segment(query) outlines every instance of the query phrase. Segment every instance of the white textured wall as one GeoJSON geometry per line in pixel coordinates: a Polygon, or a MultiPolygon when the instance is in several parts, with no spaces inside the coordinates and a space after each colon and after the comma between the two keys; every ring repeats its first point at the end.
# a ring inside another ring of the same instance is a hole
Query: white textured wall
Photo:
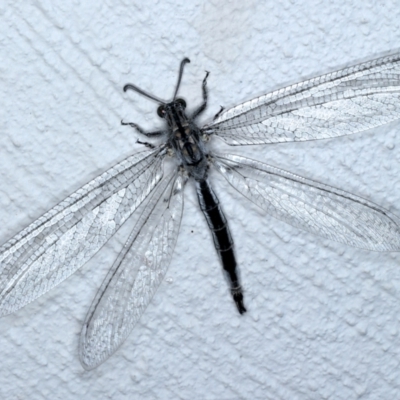
{"type": "MultiPolygon", "coordinates": [[[[0,320],[0,399],[360,399],[395,399],[400,397],[400,254],[365,252],[313,236],[266,216],[260,218],[253,207],[212,176],[236,242],[248,313],[240,318],[231,300],[203,217],[197,208],[193,187],[186,187],[185,213],[176,250],[166,279],[142,319],[122,348],[99,369],[86,373],[79,363],[77,351],[81,325],[94,295],[114,257],[113,246],[109,246],[66,282],[24,309],[0,320]]],[[[210,71],[208,118],[215,114],[220,105],[230,106],[287,83],[397,49],[400,39],[400,9],[398,1],[237,1],[114,1],[4,0],[0,6],[0,125],[0,239],[1,243],[95,175],[139,148],[133,129],[119,126],[121,117],[151,127],[159,123],[154,104],[134,94],[121,92],[124,84],[131,81],[163,98],[171,96],[180,59],[190,56],[181,92],[191,106],[199,103],[204,70],[210,71]]],[[[400,180],[399,123],[370,132],[333,140],[242,149],[255,158],[364,196],[400,215],[400,180]]],[[[215,139],[213,146],[223,148],[223,143],[215,139]]]]}

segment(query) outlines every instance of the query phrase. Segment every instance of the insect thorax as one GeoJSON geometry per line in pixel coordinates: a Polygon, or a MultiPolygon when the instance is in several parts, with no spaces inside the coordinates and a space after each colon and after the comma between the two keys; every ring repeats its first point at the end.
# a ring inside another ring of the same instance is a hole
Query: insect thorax
{"type": "Polygon", "coordinates": [[[192,122],[188,119],[183,109],[180,105],[173,104],[167,108],[165,118],[171,131],[170,132],[170,145],[175,151],[176,156],[182,165],[194,179],[201,180],[206,177],[207,167],[207,154],[203,140],[201,138],[199,128],[192,122]]]}

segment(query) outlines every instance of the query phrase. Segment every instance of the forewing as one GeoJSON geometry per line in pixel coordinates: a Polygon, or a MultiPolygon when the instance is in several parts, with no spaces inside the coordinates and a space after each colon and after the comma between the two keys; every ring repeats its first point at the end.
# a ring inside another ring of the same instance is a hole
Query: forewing
{"type": "Polygon", "coordinates": [[[220,114],[213,123],[203,129],[205,133],[217,135],[230,145],[242,145],[276,143],[331,138],[363,131],[398,119],[400,115],[400,53],[363,63],[298,83],[267,94],[241,104],[220,114]]]}
{"type": "Polygon", "coordinates": [[[213,156],[213,162],[217,169],[235,189],[269,214],[294,226],[333,240],[353,246],[376,251],[400,251],[400,229],[396,217],[373,203],[354,195],[326,185],[316,182],[250,159],[235,155],[213,156]]]}
{"type": "Polygon", "coordinates": [[[78,190],[11,239],[0,248],[0,315],[5,315],[13,312],[39,297],[71,275],[97,252],[120,227],[156,186],[163,176],[162,164],[164,149],[160,148],[156,150],[146,150],[135,154],[116,165],[78,190]]]}
{"type": "Polygon", "coordinates": [[[109,272],[97,294],[88,313],[82,330],[80,342],[80,360],[85,369],[93,369],[112,355],[127,337],[143,313],[161,282],[170,263],[178,235],[183,208],[183,195],[184,179],[181,173],[173,176],[169,181],[164,180],[151,197],[120,255],[109,272]]]}

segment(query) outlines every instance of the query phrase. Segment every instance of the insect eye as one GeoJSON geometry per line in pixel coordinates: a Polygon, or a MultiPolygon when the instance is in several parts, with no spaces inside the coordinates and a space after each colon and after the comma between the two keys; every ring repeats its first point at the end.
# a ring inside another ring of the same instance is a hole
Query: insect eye
{"type": "Polygon", "coordinates": [[[160,105],[157,110],[157,113],[160,118],[164,118],[165,116],[165,109],[164,105],[160,105]]]}
{"type": "Polygon", "coordinates": [[[180,104],[183,109],[187,108],[186,107],[186,103],[185,100],[184,100],[180,98],[178,98],[177,100],[176,98],[176,103],[180,104]]]}

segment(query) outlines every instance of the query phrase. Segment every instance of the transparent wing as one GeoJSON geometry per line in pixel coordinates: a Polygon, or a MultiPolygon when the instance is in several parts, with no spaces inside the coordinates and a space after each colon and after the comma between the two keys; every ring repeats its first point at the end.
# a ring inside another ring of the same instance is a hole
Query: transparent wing
{"type": "Polygon", "coordinates": [[[80,359],[84,368],[89,370],[96,367],[114,353],[127,337],[143,313],[161,282],[170,263],[178,235],[183,208],[183,189],[185,181],[183,175],[174,173],[171,179],[165,179],[154,192],[145,206],[141,216],[123,249],[107,276],[97,294],[86,317],[81,334],[80,345],[80,359]]]}
{"type": "Polygon", "coordinates": [[[399,118],[400,114],[400,53],[360,64],[298,83],[267,94],[234,107],[222,113],[214,122],[203,129],[205,133],[217,135],[230,145],[264,144],[329,138],[347,135],[382,125],[399,118]]]}
{"type": "Polygon", "coordinates": [[[316,182],[250,159],[235,155],[213,156],[213,162],[217,169],[235,189],[269,214],[294,226],[342,243],[361,248],[378,251],[400,251],[400,229],[396,217],[373,203],[354,195],[326,185],[316,182]]]}
{"type": "Polygon", "coordinates": [[[156,186],[163,176],[162,163],[165,151],[162,147],[156,150],[144,150],[124,160],[90,182],[64,200],[3,245],[0,249],[0,316],[12,313],[45,293],[71,275],[94,255],[121,226],[156,186]]]}

